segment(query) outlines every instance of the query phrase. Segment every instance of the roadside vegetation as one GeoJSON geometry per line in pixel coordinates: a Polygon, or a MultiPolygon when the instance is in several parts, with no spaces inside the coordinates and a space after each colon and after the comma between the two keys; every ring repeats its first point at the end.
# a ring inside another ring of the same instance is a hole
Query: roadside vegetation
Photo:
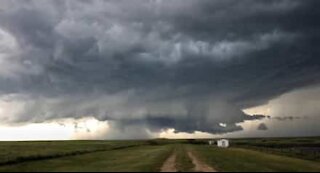
{"type": "Polygon", "coordinates": [[[320,138],[314,138],[308,137],[310,138],[280,138],[248,139],[238,139],[232,140],[233,146],[250,149],[256,150],[272,154],[276,154],[281,155],[298,158],[307,160],[316,161],[320,161],[320,138]]]}
{"type": "Polygon", "coordinates": [[[109,171],[121,171],[158,172],[162,164],[172,151],[172,147],[168,145],[164,146],[140,146],[115,150],[105,151],[73,156],[68,157],[64,157],[53,159],[42,160],[30,162],[26,162],[17,164],[4,166],[0,167],[0,171],[12,171],[31,172],[35,171],[39,172],[46,171],[44,172],[51,171],[56,172],[65,171],[69,172],[88,171],[102,171],[100,172],[109,171]]]}
{"type": "Polygon", "coordinates": [[[95,152],[124,148],[142,145],[146,145],[144,141],[129,141],[125,142],[121,141],[43,141],[39,142],[0,142],[0,165],[12,164],[30,161],[57,158],[61,157],[78,155],[95,152]]]}
{"type": "Polygon", "coordinates": [[[192,161],[188,155],[188,151],[186,147],[186,145],[181,144],[177,144],[179,145],[176,145],[175,150],[177,157],[177,163],[176,165],[178,172],[190,172],[194,171],[194,166],[192,162],[192,161]]]}
{"type": "Polygon", "coordinates": [[[265,153],[257,151],[247,149],[237,148],[228,148],[226,149],[209,146],[192,146],[192,149],[206,162],[213,167],[219,171],[255,171],[268,171],[266,172],[274,171],[295,172],[299,172],[308,171],[315,172],[320,171],[320,164],[316,162],[299,159],[283,156],[265,153]]]}

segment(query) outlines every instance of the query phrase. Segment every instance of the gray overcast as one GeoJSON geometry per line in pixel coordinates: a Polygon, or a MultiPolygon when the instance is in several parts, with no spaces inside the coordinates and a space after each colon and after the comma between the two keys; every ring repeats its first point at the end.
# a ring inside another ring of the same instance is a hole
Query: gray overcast
{"type": "MultiPolygon", "coordinates": [[[[51,0],[31,1],[12,1],[0,0],[0,100],[12,106],[0,118],[0,122],[11,124],[39,122],[64,118],[78,118],[92,116],[101,121],[110,121],[112,130],[109,135],[124,138],[137,135],[141,138],[148,137],[148,132],[156,133],[165,129],[174,128],[176,132],[185,132],[192,133],[197,131],[219,134],[244,130],[238,123],[265,118],[261,115],[249,116],[242,111],[243,109],[266,104],[271,100],[289,92],[318,85],[320,81],[320,21],[320,1],[316,0],[241,0],[177,0],[173,1],[151,0],[67,1],[51,0]]],[[[267,125],[263,124],[258,129],[268,130],[267,125]]],[[[282,115],[296,117],[301,115],[282,115]]]]}

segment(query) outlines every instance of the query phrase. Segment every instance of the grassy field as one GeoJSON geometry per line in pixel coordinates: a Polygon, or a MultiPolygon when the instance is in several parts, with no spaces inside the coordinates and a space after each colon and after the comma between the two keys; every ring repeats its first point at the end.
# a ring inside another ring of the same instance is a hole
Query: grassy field
{"type": "Polygon", "coordinates": [[[190,146],[198,155],[198,156],[210,165],[214,167],[220,171],[269,171],[267,172],[274,171],[296,172],[305,171],[320,171],[320,163],[316,162],[293,158],[284,156],[277,155],[264,153],[262,152],[239,148],[233,148],[223,149],[215,147],[198,145],[198,146],[192,145],[194,146],[190,146]]]}
{"type": "Polygon", "coordinates": [[[99,152],[89,153],[81,155],[71,156],[52,159],[42,160],[35,161],[9,165],[0,167],[0,171],[17,171],[26,172],[35,171],[39,172],[44,171],[77,171],[121,171],[150,171],[154,172],[159,170],[162,164],[172,151],[172,146],[168,145],[163,146],[140,146],[99,152]]]}
{"type": "Polygon", "coordinates": [[[187,154],[191,151],[199,160],[219,171],[316,171],[320,171],[320,165],[317,159],[317,152],[306,152],[302,151],[303,154],[297,154],[291,151],[286,153],[285,150],[300,148],[313,147],[313,149],[318,147],[319,138],[297,138],[277,139],[268,138],[270,139],[231,139],[231,148],[223,149],[207,145],[207,140],[167,140],[163,139],[140,141],[65,141],[23,142],[0,142],[0,172],[7,171],[13,172],[50,171],[137,171],[142,172],[150,171],[155,172],[159,171],[166,159],[176,153],[175,166],[179,172],[189,172],[193,171],[195,166],[187,154]]]}
{"type": "Polygon", "coordinates": [[[47,141],[41,142],[0,142],[0,165],[4,165],[8,164],[19,163],[25,161],[34,160],[38,160],[68,156],[76,155],[94,152],[109,150],[119,148],[135,146],[139,145],[143,145],[146,143],[143,141],[125,141],[127,142],[119,141],[59,141],[53,141],[55,142],[47,141]]]}
{"type": "Polygon", "coordinates": [[[310,138],[280,138],[248,139],[236,139],[232,140],[232,142],[233,146],[250,149],[256,150],[269,153],[272,154],[276,154],[293,157],[309,160],[316,161],[320,161],[320,138],[318,138],[312,137],[314,138],[308,137],[310,138]]]}

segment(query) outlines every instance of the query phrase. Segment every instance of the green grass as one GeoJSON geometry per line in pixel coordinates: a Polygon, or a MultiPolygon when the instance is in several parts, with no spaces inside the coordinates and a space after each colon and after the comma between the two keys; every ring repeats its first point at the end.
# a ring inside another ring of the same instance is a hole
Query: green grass
{"type": "Polygon", "coordinates": [[[307,137],[303,138],[273,138],[239,139],[234,139],[231,141],[233,146],[235,146],[243,148],[247,148],[264,152],[268,153],[281,155],[298,158],[308,160],[316,161],[320,161],[320,138],[318,137],[307,137]]]}
{"type": "Polygon", "coordinates": [[[306,137],[304,138],[261,138],[241,139],[232,139],[232,143],[235,145],[244,146],[252,146],[261,147],[276,148],[295,147],[319,147],[320,145],[320,138],[318,137],[306,137]]]}
{"type": "Polygon", "coordinates": [[[177,144],[175,147],[176,159],[176,166],[178,171],[181,172],[192,172],[194,167],[194,166],[190,158],[188,157],[186,145],[181,144],[177,144]]]}
{"type": "Polygon", "coordinates": [[[241,148],[245,148],[249,149],[263,152],[273,154],[281,155],[290,157],[303,159],[306,160],[315,161],[319,162],[320,160],[320,149],[319,147],[314,150],[314,151],[311,149],[300,147],[281,148],[257,147],[253,146],[240,146],[241,148]]]}
{"type": "Polygon", "coordinates": [[[144,171],[142,172],[150,171],[154,172],[159,170],[166,158],[171,154],[172,150],[172,145],[166,145],[164,146],[140,146],[117,150],[112,150],[108,151],[91,153],[75,156],[65,157],[53,159],[38,161],[27,162],[18,164],[4,166],[0,167],[0,171],[28,172],[33,171],[41,172],[42,171],[48,171],[52,172],[61,171],[115,171],[144,171]]]}
{"type": "Polygon", "coordinates": [[[200,158],[219,171],[235,171],[239,172],[248,171],[265,171],[269,172],[280,171],[289,171],[295,172],[310,171],[315,172],[320,171],[320,164],[316,162],[287,157],[284,156],[274,155],[256,151],[246,149],[234,148],[223,149],[209,146],[204,146],[198,145],[200,146],[190,146],[200,157],[200,158]]]}
{"type": "Polygon", "coordinates": [[[126,141],[128,142],[115,141],[56,141],[52,142],[46,141],[42,142],[0,142],[0,165],[17,163],[32,160],[39,160],[48,158],[52,158],[68,156],[81,154],[100,151],[108,150],[118,148],[133,146],[139,145],[143,145],[145,143],[142,141],[126,141]]]}

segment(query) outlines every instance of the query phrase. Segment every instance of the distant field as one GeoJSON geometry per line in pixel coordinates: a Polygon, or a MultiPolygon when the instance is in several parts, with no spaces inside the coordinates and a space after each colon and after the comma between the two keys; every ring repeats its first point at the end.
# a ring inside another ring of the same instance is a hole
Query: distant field
{"type": "Polygon", "coordinates": [[[210,166],[217,171],[320,171],[320,165],[318,149],[320,145],[320,138],[266,138],[264,139],[231,139],[231,148],[223,149],[212,146],[208,146],[207,140],[166,140],[126,141],[55,141],[33,142],[0,142],[0,172],[7,171],[12,172],[51,171],[134,171],[147,171],[156,172],[160,171],[167,159],[171,156],[175,156],[173,165],[176,171],[182,171],[191,172],[196,170],[195,162],[195,158],[191,159],[190,152],[194,155],[199,163],[210,166]]]}

